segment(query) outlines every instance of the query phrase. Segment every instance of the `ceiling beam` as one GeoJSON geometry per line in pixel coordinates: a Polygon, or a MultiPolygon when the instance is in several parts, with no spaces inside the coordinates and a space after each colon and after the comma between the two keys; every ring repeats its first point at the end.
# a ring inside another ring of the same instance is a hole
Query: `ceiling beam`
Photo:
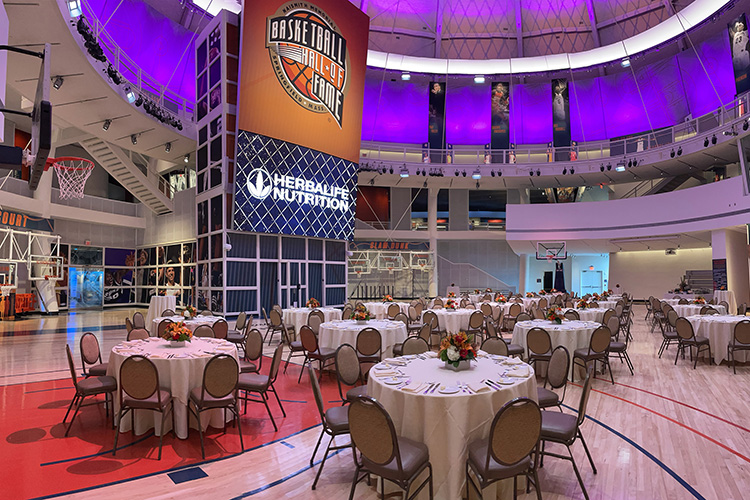
{"type": "Polygon", "coordinates": [[[523,29],[521,4],[521,0],[514,0],[515,14],[516,28],[517,50],[517,57],[524,57],[523,50],[523,29]]]}
{"type": "Polygon", "coordinates": [[[592,0],[586,0],[586,6],[587,10],[588,10],[592,36],[594,43],[594,47],[600,47],[601,45],[597,27],[596,17],[594,8],[592,0]]]}
{"type": "Polygon", "coordinates": [[[435,47],[435,57],[440,59],[441,55],[442,38],[443,24],[443,11],[445,7],[445,0],[437,0],[436,5],[435,47]]]}

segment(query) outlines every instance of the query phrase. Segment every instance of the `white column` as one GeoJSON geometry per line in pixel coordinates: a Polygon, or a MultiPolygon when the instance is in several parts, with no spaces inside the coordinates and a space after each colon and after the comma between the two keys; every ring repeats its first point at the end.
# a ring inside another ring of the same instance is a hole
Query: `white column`
{"type": "MultiPolygon", "coordinates": [[[[750,284],[748,280],[749,273],[747,235],[743,232],[732,230],[726,230],[726,246],[727,274],[728,284],[727,289],[733,291],[737,305],[744,303],[748,303],[750,299],[750,284]]],[[[737,311],[730,311],[731,314],[737,311]]]]}
{"type": "Polygon", "coordinates": [[[430,297],[434,297],[438,295],[438,263],[437,240],[437,201],[439,188],[428,188],[428,228],[430,247],[433,259],[433,267],[429,275],[429,286],[428,293],[430,297]]]}
{"type": "Polygon", "coordinates": [[[529,254],[521,254],[519,261],[519,273],[518,288],[517,293],[525,294],[526,290],[526,279],[528,263],[529,254]]]}

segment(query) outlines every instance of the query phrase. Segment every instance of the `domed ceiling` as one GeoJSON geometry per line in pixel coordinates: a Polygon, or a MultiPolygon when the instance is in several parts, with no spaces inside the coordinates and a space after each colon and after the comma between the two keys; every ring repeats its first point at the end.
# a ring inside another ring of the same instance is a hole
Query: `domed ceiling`
{"type": "Polygon", "coordinates": [[[588,50],[627,38],[653,27],[690,4],[692,0],[416,0],[349,0],[371,17],[369,44],[371,50],[416,56],[455,59],[498,59],[547,55],[588,50]]]}

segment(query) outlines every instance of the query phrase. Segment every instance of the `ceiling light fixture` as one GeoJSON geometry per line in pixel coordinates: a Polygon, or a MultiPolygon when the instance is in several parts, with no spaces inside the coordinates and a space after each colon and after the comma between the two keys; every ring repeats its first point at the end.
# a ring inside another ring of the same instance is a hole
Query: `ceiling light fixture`
{"type": "Polygon", "coordinates": [[[67,5],[71,18],[81,17],[82,11],[81,4],[80,0],[67,0],[67,5]]]}
{"type": "Polygon", "coordinates": [[[137,97],[135,93],[130,87],[126,87],[125,90],[124,88],[127,101],[132,104],[136,101],[137,97]]]}
{"type": "Polygon", "coordinates": [[[465,177],[466,177],[466,172],[464,169],[462,172],[462,176],[465,177]]]}
{"type": "Polygon", "coordinates": [[[608,163],[607,166],[607,170],[610,171],[611,171],[612,167],[611,163],[608,163]]]}
{"type": "Polygon", "coordinates": [[[171,142],[167,142],[165,145],[165,152],[168,153],[171,151],[171,146],[172,148],[171,142]]]}
{"type": "Polygon", "coordinates": [[[625,58],[623,58],[620,63],[623,68],[627,68],[631,66],[631,63],[629,58],[627,57],[625,58]]]}
{"type": "Polygon", "coordinates": [[[59,76],[56,76],[53,83],[53,87],[57,90],[59,90],[63,84],[65,82],[64,81],[63,77],[59,76]]]}
{"type": "Polygon", "coordinates": [[[133,145],[136,145],[137,143],[137,134],[132,134],[131,137],[131,141],[133,145]]]}
{"type": "Polygon", "coordinates": [[[574,174],[575,171],[573,167],[571,167],[570,172],[571,175],[574,174]]]}
{"type": "Polygon", "coordinates": [[[567,173],[567,168],[564,168],[562,172],[563,175],[566,175],[567,173]]]}
{"type": "Polygon", "coordinates": [[[411,77],[411,74],[408,72],[403,72],[401,75],[401,80],[404,81],[409,81],[411,77]]]}
{"type": "Polygon", "coordinates": [[[403,178],[408,178],[410,174],[409,175],[409,170],[405,167],[403,167],[400,172],[400,177],[403,178]]]}
{"type": "Polygon", "coordinates": [[[709,145],[709,139],[707,136],[704,141],[704,147],[708,147],[709,145]]]}
{"type": "Polygon", "coordinates": [[[670,152],[670,157],[673,158],[675,157],[675,151],[673,147],[670,152]]]}
{"type": "Polygon", "coordinates": [[[111,122],[112,124],[111,120],[108,119],[104,121],[102,127],[103,130],[106,131],[110,128],[111,122]]]}
{"type": "Polygon", "coordinates": [[[190,154],[189,153],[185,155],[183,159],[184,163],[188,163],[190,158],[190,154]]]}
{"type": "Polygon", "coordinates": [[[472,174],[472,179],[479,180],[477,179],[481,179],[482,176],[478,167],[472,174]]]}
{"type": "Polygon", "coordinates": [[[484,84],[485,82],[485,77],[482,75],[476,75],[474,78],[474,83],[477,84],[484,84]]]}
{"type": "Polygon", "coordinates": [[[677,150],[677,156],[681,156],[682,152],[683,152],[681,146],[679,146],[677,150]]]}
{"type": "Polygon", "coordinates": [[[715,134],[714,134],[711,139],[711,143],[714,145],[718,144],[717,143],[717,138],[715,134]]]}

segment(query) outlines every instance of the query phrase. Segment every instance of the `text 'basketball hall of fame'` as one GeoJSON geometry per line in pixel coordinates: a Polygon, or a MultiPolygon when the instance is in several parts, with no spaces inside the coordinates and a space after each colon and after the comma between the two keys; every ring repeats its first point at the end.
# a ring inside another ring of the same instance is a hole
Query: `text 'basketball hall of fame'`
{"type": "Polygon", "coordinates": [[[266,44],[276,76],[288,94],[301,106],[315,113],[330,113],[341,128],[349,62],[346,41],[328,15],[321,9],[310,3],[297,1],[287,3],[280,7],[275,16],[267,19],[266,44]]]}

